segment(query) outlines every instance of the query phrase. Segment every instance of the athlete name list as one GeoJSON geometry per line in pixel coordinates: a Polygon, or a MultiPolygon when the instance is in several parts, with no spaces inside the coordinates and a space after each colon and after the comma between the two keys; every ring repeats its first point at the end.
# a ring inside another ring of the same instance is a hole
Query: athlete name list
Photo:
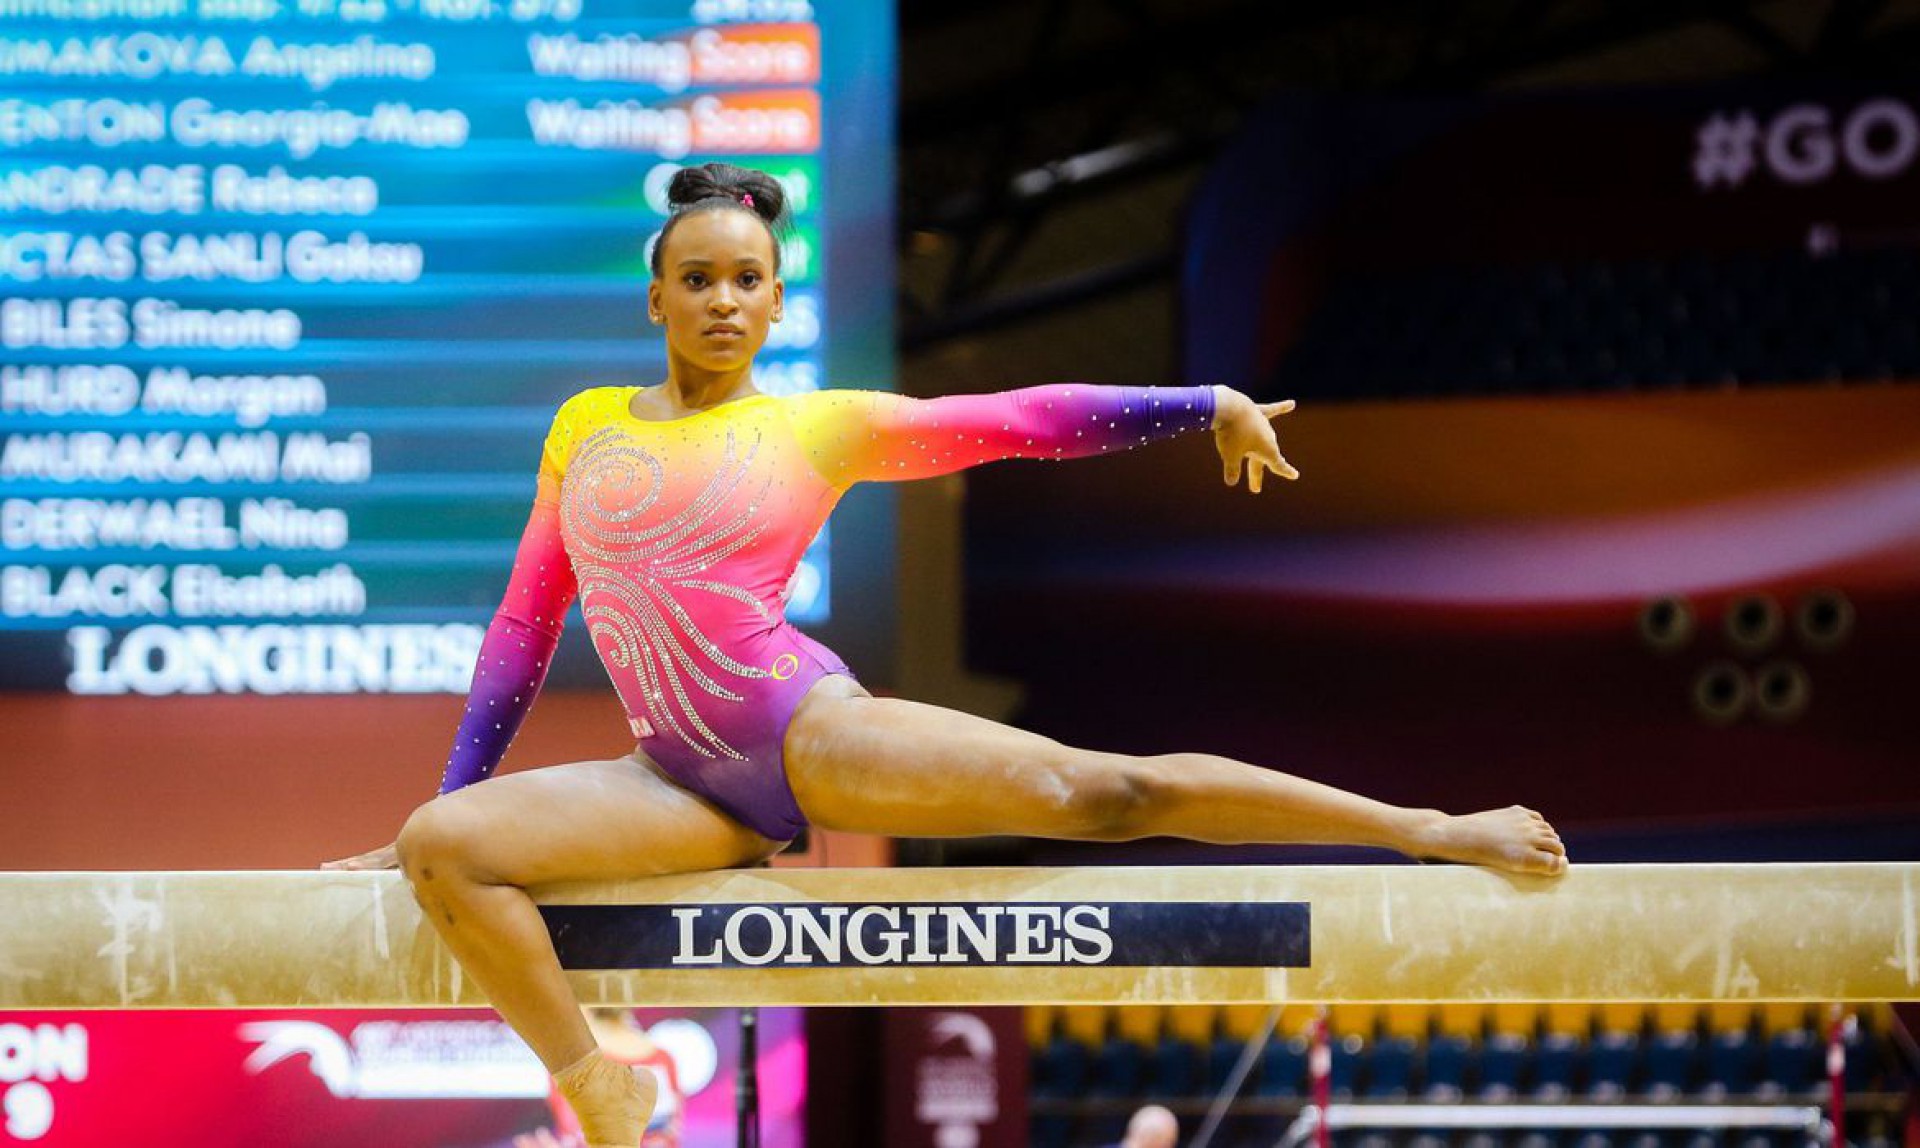
{"type": "Polygon", "coordinates": [[[0,0],[0,657],[58,667],[38,684],[91,694],[463,691],[532,491],[528,444],[563,393],[522,380],[585,376],[602,362],[642,361],[638,277],[613,304],[605,253],[623,242],[640,256],[675,164],[697,153],[765,166],[786,181],[803,227],[785,249],[795,324],[770,346],[769,389],[812,387],[820,372],[818,261],[806,223],[819,195],[821,36],[805,0],[627,0],[618,19],[595,18],[592,0],[0,0]],[[448,536],[426,498],[487,509],[479,536],[448,536]]]}

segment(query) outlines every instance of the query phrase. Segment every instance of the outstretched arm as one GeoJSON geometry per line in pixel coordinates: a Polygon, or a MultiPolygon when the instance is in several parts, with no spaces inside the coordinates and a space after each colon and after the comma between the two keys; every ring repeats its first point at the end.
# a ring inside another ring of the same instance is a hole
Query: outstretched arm
{"type": "Polygon", "coordinates": [[[1057,459],[1105,454],[1211,425],[1214,395],[1210,388],[1124,387],[1074,383],[921,400],[879,391],[835,390],[811,394],[799,408],[800,427],[817,471],[838,487],[862,481],[895,481],[943,475],[985,462],[1011,458],[1057,459]]]}
{"type": "Polygon", "coordinates": [[[438,791],[443,795],[491,776],[523,722],[548,673],[568,609],[577,594],[577,583],[561,539],[558,482],[543,469],[539,492],[518,549],[506,593],[483,639],[463,716],[438,791]]]}
{"type": "Polygon", "coordinates": [[[949,473],[986,462],[1010,458],[1065,459],[1114,452],[1191,431],[1214,429],[1222,454],[1236,471],[1244,458],[1255,457],[1277,472],[1293,476],[1278,452],[1264,409],[1226,387],[1130,387],[1075,383],[921,400],[884,392],[855,390],[827,391],[808,396],[799,409],[798,424],[816,470],[838,487],[862,481],[915,479],[949,473]]]}

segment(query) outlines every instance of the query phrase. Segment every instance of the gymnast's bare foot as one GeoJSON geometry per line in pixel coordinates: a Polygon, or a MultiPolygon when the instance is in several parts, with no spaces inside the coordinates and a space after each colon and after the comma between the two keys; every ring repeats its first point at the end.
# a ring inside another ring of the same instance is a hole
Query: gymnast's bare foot
{"type": "Polygon", "coordinates": [[[638,1070],[616,1063],[597,1050],[555,1074],[554,1079],[579,1120],[588,1148],[638,1148],[657,1099],[658,1082],[651,1070],[638,1070]]]}
{"type": "Polygon", "coordinates": [[[1566,850],[1556,831],[1540,814],[1518,805],[1464,816],[1435,815],[1416,835],[1416,847],[1410,851],[1415,858],[1446,860],[1535,875],[1558,876],[1567,870],[1566,850]]]}

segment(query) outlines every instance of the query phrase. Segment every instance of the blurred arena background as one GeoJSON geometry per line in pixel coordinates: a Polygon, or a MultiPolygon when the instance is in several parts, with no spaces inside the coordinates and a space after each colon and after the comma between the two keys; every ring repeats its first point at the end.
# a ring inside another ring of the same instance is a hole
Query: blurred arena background
{"type": "MultiPolygon", "coordinates": [[[[750,109],[816,108],[809,144],[737,151],[809,176],[820,197],[802,220],[820,341],[781,349],[771,386],[882,385],[925,396],[1056,381],[1226,383],[1262,399],[1298,398],[1281,443],[1304,477],[1255,497],[1223,486],[1201,440],[1056,468],[1020,463],[864,495],[822,546],[816,628],[874,685],[1106,749],[1226,752],[1417,806],[1522,801],[1554,817],[1576,861],[1914,860],[1920,853],[1920,733],[1912,700],[1920,605],[1920,4],[1897,0],[1455,0],[987,0],[852,8],[797,0],[517,1],[488,19],[451,0],[375,21],[375,3],[289,4],[279,18],[336,21],[307,39],[447,39],[474,62],[475,139],[534,135],[530,37],[575,32],[663,43],[718,29],[747,44],[817,34],[813,74],[764,72],[765,104],[732,77],[558,77],[653,110],[710,91],[750,109]]],[[[33,335],[49,300],[68,329],[74,299],[155,293],[271,308],[285,299],[238,282],[145,288],[47,272],[46,237],[160,229],[131,215],[39,211],[10,181],[5,228],[7,601],[0,638],[0,868],[25,869],[301,868],[384,841],[439,776],[463,681],[403,692],[139,691],[111,669],[139,617],[105,621],[48,601],[67,570],[141,561],[58,539],[44,499],[140,497],[139,482],[81,489],[48,467],[47,435],[248,429],[235,417],[86,413],[34,398],[51,369],[106,361],[33,335]]],[[[377,625],[477,626],[499,597],[547,412],[581,384],[654,380],[658,357],[638,319],[640,241],[657,226],[647,175],[676,160],[659,141],[566,149],[542,180],[412,156],[381,178],[389,199],[363,222],[228,219],[218,231],[282,227],[429,239],[418,292],[312,287],[305,352],[209,353],[196,371],[298,361],[335,387],[335,405],[270,425],[374,443],[366,501],[342,500],[377,625]]],[[[1805,1129],[1603,1123],[1606,1109],[1823,1107],[1839,1081],[1847,1143],[1918,1145],[1915,1047],[1899,1011],[1805,1005],[1332,1009],[1323,1041],[1333,1095],[1369,1104],[1574,1105],[1593,1125],[1341,1131],[1343,1145],[1500,1148],[1776,1148],[1808,1142],[1805,1129]]],[[[256,1144],[238,1111],[306,1112],[312,1144],[503,1145],[541,1125],[547,1102],[490,1016],[279,1017],[0,1015],[1,1143],[88,1144],[123,1116],[106,1083],[153,1077],[149,1143],[256,1144]],[[304,1019],[332,1032],[275,1069],[238,1027],[304,1019]],[[320,1077],[317,1049],[433,1099],[374,1098],[320,1077]],[[449,1092],[434,1064],[496,1064],[493,1094],[449,1092]]],[[[1139,1104],[1167,1103],[1190,1138],[1266,1019],[1258,1009],[976,1009],[990,1053],[914,1009],[769,1015],[769,1144],[1110,1145],[1139,1104]],[[972,1091],[977,1107],[928,1118],[914,1088],[932,1078],[972,1091]]],[[[114,21],[0,0],[0,169],[15,180],[45,162],[139,165],[141,153],[40,138],[26,103],[127,88],[127,74],[55,73],[28,45],[144,30],[250,40],[249,5],[114,21]]],[[[993,840],[888,842],[813,835],[786,864],[1394,862],[1369,852],[993,840]]],[[[631,739],[574,618],[567,663],[514,746],[507,769],[624,753],[631,739]]],[[[1311,1095],[1314,1012],[1286,1010],[1212,1144],[1278,1145],[1311,1095]]],[[[688,1064],[689,1145],[730,1143],[731,1014],[638,1017],[688,1064]]],[[[206,159],[353,177],[363,154],[258,151],[206,159]]],[[[346,81],[259,99],[362,107],[371,88],[346,81]]],[[[198,82],[175,75],[153,90],[177,101],[198,82]]]]}

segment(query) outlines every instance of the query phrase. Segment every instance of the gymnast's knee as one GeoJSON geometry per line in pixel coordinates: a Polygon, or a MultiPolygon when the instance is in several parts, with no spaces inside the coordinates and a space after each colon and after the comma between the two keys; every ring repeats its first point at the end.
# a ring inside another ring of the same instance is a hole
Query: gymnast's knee
{"type": "Polygon", "coordinates": [[[471,836],[468,817],[445,802],[431,801],[416,808],[404,824],[396,840],[396,853],[402,869],[408,879],[417,889],[422,883],[464,875],[471,836]]]}

